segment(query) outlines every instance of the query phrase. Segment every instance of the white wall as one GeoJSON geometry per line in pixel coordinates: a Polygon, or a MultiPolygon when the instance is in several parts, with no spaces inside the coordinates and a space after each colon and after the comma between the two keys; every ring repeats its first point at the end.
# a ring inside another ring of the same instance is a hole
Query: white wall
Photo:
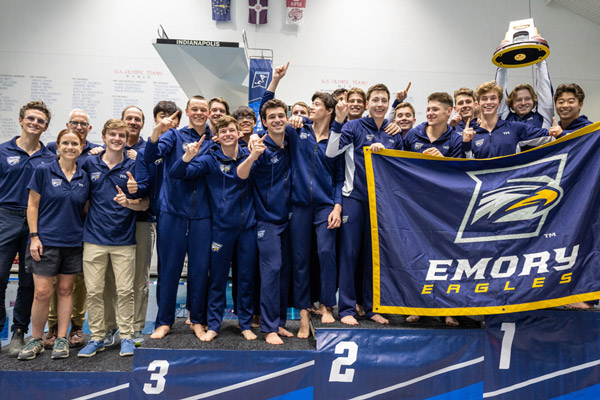
{"type": "MultiPolygon", "coordinates": [[[[278,97],[289,103],[299,100],[308,101],[315,90],[330,90],[340,86],[358,86],[364,88],[379,82],[386,83],[392,91],[404,88],[409,80],[413,83],[408,99],[417,107],[417,119],[422,122],[427,95],[434,91],[452,91],[460,86],[476,87],[480,82],[493,79],[495,68],[491,62],[491,55],[507,29],[509,21],[529,17],[528,1],[518,0],[308,0],[304,25],[300,27],[286,26],[284,1],[271,0],[269,7],[269,23],[263,27],[247,24],[247,1],[232,0],[232,20],[227,23],[211,21],[210,0],[177,0],[169,2],[152,0],[78,0],[49,1],[33,0],[2,0],[0,17],[0,141],[19,133],[17,118],[19,106],[42,94],[54,113],[54,120],[44,140],[49,142],[63,126],[70,108],[82,104],[92,110],[93,138],[97,142],[99,129],[107,118],[117,116],[124,105],[132,103],[140,105],[151,120],[151,110],[157,99],[170,98],[184,106],[185,96],[151,45],[160,23],[171,38],[212,40],[241,42],[241,29],[247,30],[250,47],[273,48],[275,65],[290,61],[290,69],[278,92],[278,97]]],[[[587,94],[583,112],[593,120],[600,120],[600,79],[597,71],[600,64],[600,27],[552,3],[547,6],[544,0],[531,0],[532,15],[540,32],[550,42],[551,52],[548,62],[554,86],[566,82],[578,82],[587,94]]],[[[509,86],[522,82],[531,82],[531,67],[509,71],[509,86]]],[[[144,130],[146,135],[150,133],[149,122],[144,130]]]]}

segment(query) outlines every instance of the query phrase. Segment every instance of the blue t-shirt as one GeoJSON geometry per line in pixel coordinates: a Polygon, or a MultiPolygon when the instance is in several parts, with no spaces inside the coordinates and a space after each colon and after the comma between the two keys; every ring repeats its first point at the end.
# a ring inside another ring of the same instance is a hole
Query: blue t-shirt
{"type": "Polygon", "coordinates": [[[27,188],[41,194],[38,211],[38,231],[40,240],[43,245],[61,247],[78,247],[82,245],[84,219],[83,210],[89,194],[89,182],[87,173],[78,167],[70,182],[67,179],[61,169],[58,160],[51,163],[41,164],[35,169],[27,188]]]}

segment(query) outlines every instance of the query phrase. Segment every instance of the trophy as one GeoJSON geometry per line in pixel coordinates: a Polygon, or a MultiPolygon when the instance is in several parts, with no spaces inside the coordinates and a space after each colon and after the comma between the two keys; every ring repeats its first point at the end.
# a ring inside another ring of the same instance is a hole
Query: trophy
{"type": "Polygon", "coordinates": [[[549,56],[550,52],[548,44],[546,40],[539,38],[531,38],[537,34],[537,29],[534,25],[533,19],[525,19],[517,21],[511,21],[503,43],[497,48],[492,57],[492,61],[496,66],[504,68],[516,68],[529,66],[540,62],[549,56]]]}

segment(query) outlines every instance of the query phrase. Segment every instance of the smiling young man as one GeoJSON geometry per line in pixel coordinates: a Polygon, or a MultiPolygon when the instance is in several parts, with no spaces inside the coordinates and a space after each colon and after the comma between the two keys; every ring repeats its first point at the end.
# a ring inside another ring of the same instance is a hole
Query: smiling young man
{"type": "Polygon", "coordinates": [[[377,84],[370,87],[366,94],[369,116],[344,123],[349,107],[344,101],[337,103],[335,119],[332,125],[325,155],[332,158],[345,154],[345,180],[342,192],[342,220],[339,265],[339,315],[343,324],[358,325],[355,315],[357,300],[355,285],[355,273],[358,254],[362,249],[364,268],[363,296],[366,316],[375,322],[386,324],[388,320],[372,312],[372,267],[369,213],[363,147],[370,146],[373,152],[385,148],[402,149],[402,135],[394,136],[385,132],[388,122],[385,118],[389,104],[389,91],[385,85],[377,84]]]}
{"type": "Polygon", "coordinates": [[[404,139],[404,149],[408,151],[419,152],[425,154],[446,157],[461,157],[462,151],[462,141],[460,136],[454,133],[454,128],[447,124],[453,109],[453,102],[452,98],[448,93],[442,92],[436,92],[429,95],[426,113],[427,121],[410,130],[404,139]]]}
{"type": "Polygon", "coordinates": [[[362,117],[365,111],[366,107],[366,96],[363,90],[359,88],[352,88],[347,92],[348,114],[348,120],[353,120],[358,119],[362,117]]]}
{"type": "Polygon", "coordinates": [[[250,136],[254,133],[254,128],[256,124],[257,120],[255,112],[250,107],[246,106],[240,106],[232,112],[232,116],[237,120],[239,127],[240,132],[240,136],[239,144],[244,147],[246,147],[250,140],[250,136]]]}
{"type": "Polygon", "coordinates": [[[219,119],[224,116],[229,114],[229,106],[225,99],[219,97],[215,97],[210,100],[208,104],[209,113],[208,116],[208,125],[207,127],[211,135],[216,136],[216,125],[219,119]]]}
{"type": "Polygon", "coordinates": [[[395,108],[394,113],[394,117],[393,122],[401,128],[402,137],[405,137],[407,133],[411,130],[416,122],[415,113],[414,107],[409,103],[403,102],[398,104],[395,108]]]}
{"type": "Polygon", "coordinates": [[[149,203],[147,198],[140,200],[131,200],[124,197],[134,193],[129,191],[130,186],[129,182],[135,172],[135,161],[125,156],[124,150],[128,137],[127,124],[121,120],[109,119],[103,127],[102,134],[105,150],[96,157],[89,157],[81,168],[87,172],[90,183],[90,207],[84,225],[83,242],[83,265],[84,277],[87,293],[88,320],[92,334],[91,339],[83,349],[78,353],[78,357],[91,357],[105,348],[104,344],[105,334],[104,295],[107,290],[111,292],[105,294],[116,298],[116,318],[121,338],[121,356],[132,356],[134,351],[133,334],[134,295],[133,282],[136,245],[135,236],[135,211],[142,211],[148,208],[149,203]],[[114,275],[115,292],[105,286],[107,271],[109,264],[114,275]]]}
{"type": "Polygon", "coordinates": [[[593,123],[584,115],[580,115],[582,109],[585,96],[584,92],[580,86],[574,83],[562,84],[557,87],[554,97],[556,112],[560,119],[559,123],[563,130],[561,137],[562,136],[589,125],[593,123]]]}
{"type": "MultiPolygon", "coordinates": [[[[166,172],[160,191],[159,209],[160,213],[157,229],[157,244],[159,260],[161,268],[157,288],[158,310],[155,330],[150,338],[159,339],[168,334],[175,319],[175,314],[177,291],[185,257],[188,254],[188,277],[191,327],[198,338],[205,333],[202,324],[206,324],[205,301],[210,255],[211,212],[208,202],[206,185],[203,179],[193,180],[174,179],[166,172]]],[[[167,170],[182,157],[188,145],[199,141],[204,136],[209,112],[208,102],[201,96],[193,96],[188,101],[185,111],[190,124],[180,129],[175,129],[179,121],[178,112],[161,120],[155,127],[145,149],[144,155],[145,161],[151,164],[162,157],[167,170]]],[[[209,140],[205,140],[200,150],[200,154],[207,154],[210,146],[209,140]]]]}
{"type": "Polygon", "coordinates": [[[35,168],[40,164],[52,162],[56,159],[56,153],[48,150],[40,140],[41,134],[47,130],[51,116],[49,109],[42,101],[32,101],[21,107],[19,114],[20,135],[0,145],[0,309],[0,332],[3,328],[6,318],[5,295],[11,268],[16,254],[19,254],[19,283],[13,313],[12,337],[9,347],[9,356],[16,357],[24,343],[24,335],[28,330],[34,293],[33,274],[25,272],[25,257],[29,232],[26,217],[26,212],[29,196],[27,186],[35,168]]]}
{"type": "Polygon", "coordinates": [[[220,146],[208,154],[196,158],[202,141],[188,145],[185,154],[168,171],[175,179],[194,180],[202,177],[206,182],[208,189],[210,206],[213,214],[210,272],[208,295],[208,330],[198,339],[208,342],[217,337],[221,327],[226,300],[227,279],[232,259],[235,253],[238,262],[237,285],[238,291],[236,308],[242,336],[248,341],[258,338],[251,330],[253,310],[253,291],[256,262],[256,220],[251,186],[248,181],[236,178],[236,169],[248,155],[248,150],[238,145],[239,131],[237,120],[230,116],[222,116],[216,124],[218,142],[220,146]]]}
{"type": "Polygon", "coordinates": [[[449,124],[455,128],[456,133],[462,135],[462,132],[469,120],[470,122],[470,126],[474,128],[477,124],[477,120],[480,116],[480,108],[475,98],[475,94],[473,90],[465,87],[462,87],[454,91],[454,110],[456,114],[450,119],[449,124]]]}
{"type": "Polygon", "coordinates": [[[494,80],[481,84],[476,91],[476,98],[481,108],[481,125],[472,127],[468,120],[463,132],[463,150],[468,158],[487,158],[513,154],[519,152],[523,146],[535,147],[549,142],[561,134],[562,130],[559,125],[554,125],[548,130],[520,122],[503,120],[498,117],[498,110],[502,96],[502,89],[494,80]]]}

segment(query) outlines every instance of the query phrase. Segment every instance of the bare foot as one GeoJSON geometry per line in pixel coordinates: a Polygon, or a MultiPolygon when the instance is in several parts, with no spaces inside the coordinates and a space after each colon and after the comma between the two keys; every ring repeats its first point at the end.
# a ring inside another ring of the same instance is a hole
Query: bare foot
{"type": "Polygon", "coordinates": [[[335,320],[332,313],[332,307],[326,307],[323,305],[321,305],[320,309],[322,317],[321,318],[321,323],[326,324],[334,323],[336,321],[335,320]]]}
{"type": "Polygon", "coordinates": [[[253,315],[253,321],[251,325],[252,328],[259,328],[260,326],[260,315],[253,315]]]}
{"type": "Polygon", "coordinates": [[[204,333],[200,336],[197,335],[199,339],[200,340],[204,342],[209,342],[216,338],[218,336],[217,332],[216,332],[212,330],[208,330],[208,331],[204,333]]]}
{"type": "Polygon", "coordinates": [[[565,308],[572,309],[591,309],[595,307],[591,304],[584,302],[575,302],[577,303],[573,303],[565,305],[565,308]]]}
{"type": "Polygon", "coordinates": [[[459,326],[459,323],[457,319],[451,316],[446,316],[445,319],[445,324],[452,327],[456,327],[459,326]]]}
{"type": "MultiPolygon", "coordinates": [[[[201,341],[205,333],[212,332],[216,334],[216,332],[214,331],[210,331],[206,332],[204,326],[198,323],[196,324],[192,323],[189,328],[193,331],[194,331],[195,336],[199,338],[201,341]]],[[[213,340],[211,339],[209,340],[203,340],[204,341],[208,341],[213,340]]]]}
{"type": "Polygon", "coordinates": [[[302,338],[304,339],[309,337],[309,314],[308,310],[304,309],[300,311],[300,327],[297,336],[298,338],[302,338]]]}
{"type": "Polygon", "coordinates": [[[170,326],[166,325],[162,325],[157,328],[156,328],[149,338],[154,339],[161,339],[165,337],[170,331],[170,326]]]}
{"type": "Polygon", "coordinates": [[[188,316],[185,322],[187,325],[191,325],[190,315],[188,313],[188,316]]]}
{"type": "Polygon", "coordinates": [[[421,316],[415,315],[411,315],[406,318],[406,322],[411,323],[413,323],[419,321],[420,317],[421,316]]]}
{"type": "Polygon", "coordinates": [[[381,324],[389,324],[389,320],[385,318],[378,314],[374,314],[370,319],[375,322],[381,324]]]}
{"type": "Polygon", "coordinates": [[[277,332],[279,336],[288,337],[293,337],[294,335],[290,332],[284,328],[283,327],[279,327],[279,328],[278,332],[277,332]]]}
{"type": "Polygon", "coordinates": [[[312,313],[317,314],[321,314],[321,307],[319,306],[318,308],[313,304],[311,308],[308,310],[312,313]]]}
{"type": "Polygon", "coordinates": [[[356,310],[358,314],[360,317],[364,317],[365,315],[364,306],[362,305],[357,304],[356,306],[356,310]]]}
{"type": "Polygon", "coordinates": [[[358,321],[356,320],[354,316],[349,315],[349,316],[342,317],[340,321],[344,324],[349,325],[359,325],[358,321]]]}
{"type": "Polygon", "coordinates": [[[265,341],[270,344],[275,345],[283,345],[284,343],[282,339],[280,338],[278,333],[276,332],[270,332],[266,334],[265,341]]]}
{"type": "Polygon", "coordinates": [[[257,335],[252,332],[250,329],[241,331],[242,336],[248,341],[257,339],[257,335]]]}

